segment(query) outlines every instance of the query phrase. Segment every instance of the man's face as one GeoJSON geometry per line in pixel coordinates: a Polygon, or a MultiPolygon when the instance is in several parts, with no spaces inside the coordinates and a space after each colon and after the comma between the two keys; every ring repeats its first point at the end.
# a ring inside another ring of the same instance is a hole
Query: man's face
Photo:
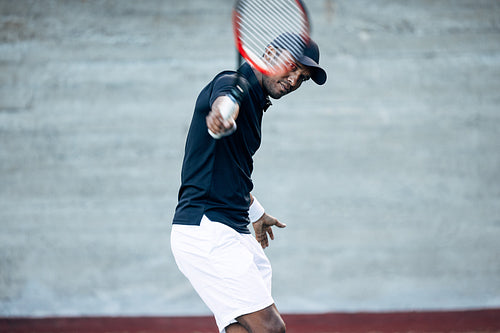
{"type": "MultiPolygon", "coordinates": [[[[284,63],[283,67],[286,68],[282,74],[271,76],[264,75],[262,81],[263,87],[271,98],[277,99],[299,88],[303,82],[309,80],[311,75],[311,72],[309,68],[297,62],[291,57],[287,51],[280,53],[278,57],[286,59],[283,63],[284,63]]],[[[276,53],[266,55],[270,57],[276,57],[276,53]]]]}

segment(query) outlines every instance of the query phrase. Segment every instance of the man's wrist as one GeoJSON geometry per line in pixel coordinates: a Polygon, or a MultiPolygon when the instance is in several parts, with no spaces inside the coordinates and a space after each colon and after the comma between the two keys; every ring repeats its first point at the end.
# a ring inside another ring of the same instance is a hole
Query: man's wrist
{"type": "Polygon", "coordinates": [[[249,208],[249,211],[248,211],[250,222],[253,223],[257,221],[264,215],[265,211],[263,207],[259,202],[255,196],[253,196],[253,201],[249,208]]]}

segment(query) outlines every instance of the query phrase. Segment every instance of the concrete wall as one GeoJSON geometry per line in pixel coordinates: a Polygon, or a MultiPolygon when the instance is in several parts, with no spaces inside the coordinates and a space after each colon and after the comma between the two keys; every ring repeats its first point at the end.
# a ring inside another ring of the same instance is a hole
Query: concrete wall
{"type": "MultiPolygon", "coordinates": [[[[290,312],[473,308],[500,307],[500,3],[496,1],[358,1],[308,0],[315,38],[319,43],[330,80],[323,88],[308,84],[284,100],[276,101],[264,118],[264,143],[256,158],[255,193],[270,213],[288,224],[267,251],[274,268],[274,294],[280,310],[290,312]]],[[[0,1],[0,316],[37,315],[153,315],[204,314],[209,312],[174,265],[169,246],[170,222],[176,202],[184,142],[195,99],[200,89],[219,71],[236,65],[230,25],[231,0],[137,1],[0,1]]]]}

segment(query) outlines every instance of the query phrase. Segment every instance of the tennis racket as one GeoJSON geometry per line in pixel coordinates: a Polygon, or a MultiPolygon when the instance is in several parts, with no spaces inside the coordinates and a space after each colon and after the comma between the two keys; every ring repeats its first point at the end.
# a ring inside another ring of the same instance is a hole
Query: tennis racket
{"type": "MultiPolygon", "coordinates": [[[[310,26],[306,8],[301,0],[237,0],[233,8],[232,21],[235,44],[240,55],[257,70],[267,76],[279,75],[288,71],[296,60],[302,56],[310,37],[310,26]]],[[[232,118],[244,93],[244,89],[239,83],[237,78],[235,86],[225,98],[219,109],[224,120],[232,118]]],[[[220,134],[216,134],[208,130],[211,136],[218,139],[233,132],[236,128],[235,123],[232,130],[220,134]]]]}

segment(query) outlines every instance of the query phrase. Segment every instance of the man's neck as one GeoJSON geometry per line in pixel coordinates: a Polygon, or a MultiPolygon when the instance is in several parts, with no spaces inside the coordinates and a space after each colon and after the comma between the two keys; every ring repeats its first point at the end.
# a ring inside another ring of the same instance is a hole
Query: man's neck
{"type": "Polygon", "coordinates": [[[263,76],[264,74],[259,71],[252,66],[251,67],[263,91],[265,96],[267,97],[269,96],[267,92],[264,88],[263,83],[263,76]]]}
{"type": "Polygon", "coordinates": [[[261,87],[263,87],[262,84],[262,82],[263,74],[252,66],[253,67],[251,67],[261,87]]]}

